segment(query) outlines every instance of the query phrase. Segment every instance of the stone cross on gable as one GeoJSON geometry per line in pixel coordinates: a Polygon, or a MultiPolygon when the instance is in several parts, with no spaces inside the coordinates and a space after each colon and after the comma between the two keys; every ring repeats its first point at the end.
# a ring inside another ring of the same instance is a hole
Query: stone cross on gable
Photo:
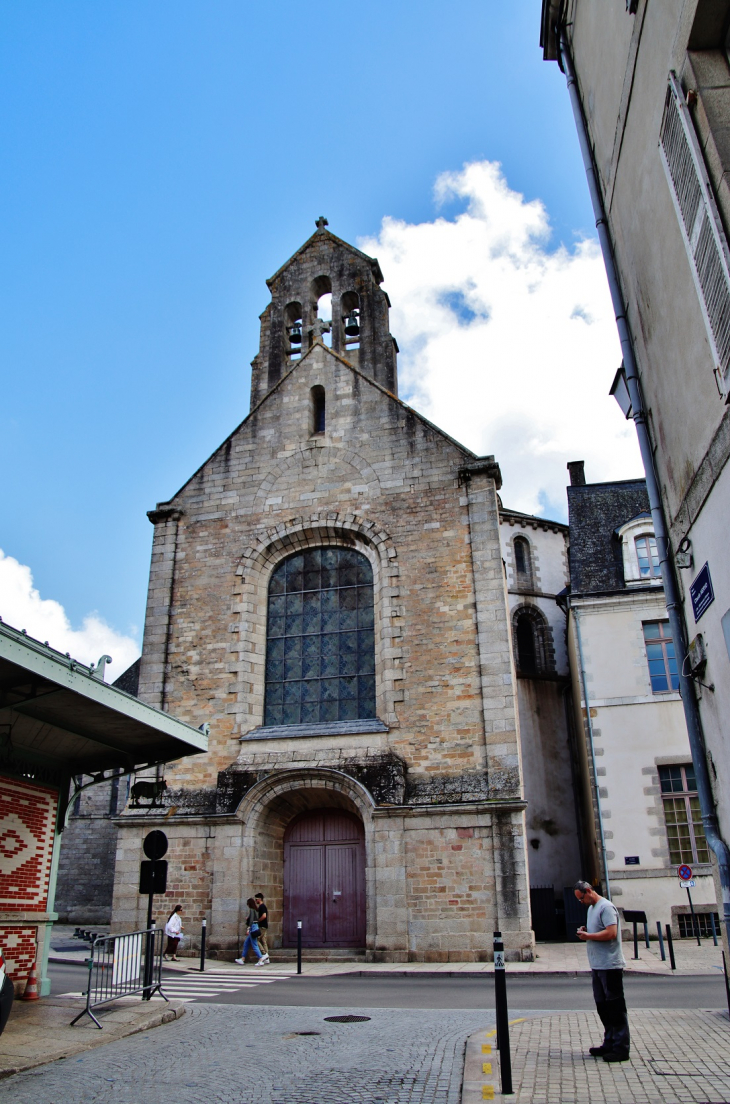
{"type": "Polygon", "coordinates": [[[315,341],[317,340],[322,341],[322,334],[331,332],[331,322],[323,320],[317,316],[309,332],[313,335],[315,341]]]}
{"type": "Polygon", "coordinates": [[[328,224],[328,220],[323,216],[321,216],[317,219],[315,224],[318,230],[323,231],[328,224]]]}

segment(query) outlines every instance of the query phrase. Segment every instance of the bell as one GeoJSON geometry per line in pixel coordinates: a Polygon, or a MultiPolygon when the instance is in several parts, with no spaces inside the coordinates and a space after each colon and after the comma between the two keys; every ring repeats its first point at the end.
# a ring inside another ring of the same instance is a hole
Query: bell
{"type": "Polygon", "coordinates": [[[360,333],[359,320],[357,311],[352,311],[346,319],[345,326],[345,334],[349,337],[357,337],[360,333]]]}
{"type": "Polygon", "coordinates": [[[302,342],[302,330],[301,323],[297,322],[289,329],[289,338],[291,346],[300,346],[302,342]]]}

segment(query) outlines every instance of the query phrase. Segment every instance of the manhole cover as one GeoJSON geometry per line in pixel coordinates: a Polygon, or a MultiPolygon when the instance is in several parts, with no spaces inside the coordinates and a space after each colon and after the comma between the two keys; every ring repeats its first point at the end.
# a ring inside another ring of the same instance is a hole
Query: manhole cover
{"type": "Polygon", "coordinates": [[[345,1023],[351,1023],[368,1021],[372,1018],[368,1016],[348,1015],[340,1015],[336,1016],[331,1016],[323,1018],[328,1022],[345,1023]]]}
{"type": "Polygon", "coordinates": [[[300,1036],[319,1036],[321,1033],[317,1031],[299,1031],[294,1033],[295,1035],[300,1036]]]}

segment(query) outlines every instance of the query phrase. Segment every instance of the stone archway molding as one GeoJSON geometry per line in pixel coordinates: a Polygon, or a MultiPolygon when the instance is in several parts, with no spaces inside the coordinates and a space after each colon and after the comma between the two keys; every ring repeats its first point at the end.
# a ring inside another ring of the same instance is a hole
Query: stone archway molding
{"type": "Polygon", "coordinates": [[[263,506],[280,478],[293,472],[299,475],[305,466],[330,461],[347,465],[357,473],[362,483],[367,485],[369,492],[379,496],[381,492],[379,476],[368,460],[347,446],[330,444],[324,445],[317,441],[310,441],[299,446],[295,451],[272,464],[259,487],[256,494],[254,510],[263,512],[263,506]]]}
{"type": "Polygon", "coordinates": [[[256,832],[260,820],[276,798],[301,789],[323,789],[338,793],[349,799],[366,826],[370,820],[372,812],[377,804],[365,786],[344,772],[329,768],[303,768],[277,771],[256,783],[243,797],[236,811],[236,816],[246,825],[245,833],[256,832]]]}
{"type": "Polygon", "coordinates": [[[260,531],[255,541],[242,552],[236,571],[237,576],[244,576],[247,570],[263,570],[279,561],[282,557],[314,545],[338,544],[344,541],[360,541],[374,550],[383,564],[390,564],[389,576],[398,575],[397,554],[390,535],[374,521],[366,519],[354,513],[331,510],[313,514],[308,517],[296,516],[260,531]]]}
{"type": "Polygon", "coordinates": [[[237,695],[237,735],[244,735],[263,724],[264,702],[263,668],[266,652],[266,618],[269,580],[276,565],[289,555],[314,547],[341,546],[354,548],[366,555],[373,565],[375,584],[375,642],[377,715],[390,728],[398,727],[397,704],[404,700],[404,671],[399,622],[402,611],[398,603],[400,575],[397,550],[388,532],[376,522],[352,512],[330,510],[286,519],[276,525],[259,530],[250,545],[243,550],[235,570],[236,582],[232,612],[230,652],[235,655],[234,663],[238,678],[231,688],[237,695]]]}

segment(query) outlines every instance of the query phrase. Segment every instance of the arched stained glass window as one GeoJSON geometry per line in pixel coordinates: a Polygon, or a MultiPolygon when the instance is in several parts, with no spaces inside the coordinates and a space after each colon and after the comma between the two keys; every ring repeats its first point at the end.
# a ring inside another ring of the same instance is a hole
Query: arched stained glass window
{"type": "Polygon", "coordinates": [[[270,578],[268,604],[265,715],[264,725],[268,726],[375,718],[375,679],[373,613],[373,579],[371,563],[363,554],[344,548],[315,548],[291,556],[279,564],[270,578]]]}

